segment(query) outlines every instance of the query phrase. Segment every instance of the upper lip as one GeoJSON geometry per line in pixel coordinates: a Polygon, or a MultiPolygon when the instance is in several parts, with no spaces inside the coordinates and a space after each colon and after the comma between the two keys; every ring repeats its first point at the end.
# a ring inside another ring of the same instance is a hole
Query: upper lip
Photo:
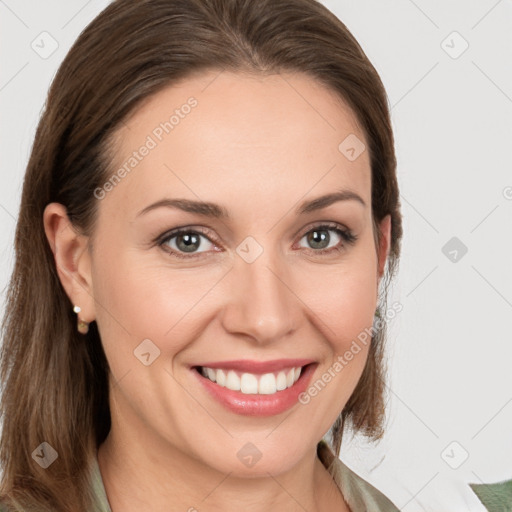
{"type": "Polygon", "coordinates": [[[277,360],[266,361],[246,360],[234,360],[226,361],[206,362],[199,365],[194,365],[208,368],[217,369],[235,370],[242,372],[261,374],[275,372],[285,369],[301,367],[314,362],[314,360],[308,359],[279,359],[277,360]]]}

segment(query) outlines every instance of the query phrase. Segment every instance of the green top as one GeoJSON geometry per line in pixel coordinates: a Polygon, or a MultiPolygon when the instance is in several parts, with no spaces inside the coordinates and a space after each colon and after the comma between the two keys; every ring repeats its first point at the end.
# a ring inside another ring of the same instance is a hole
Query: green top
{"type": "Polygon", "coordinates": [[[317,453],[321,461],[333,478],[340,490],[346,503],[352,512],[399,512],[398,508],[383,494],[368,482],[354,472],[339,459],[332,451],[328,444],[323,440],[317,444],[317,453]]]}
{"type": "MultiPolygon", "coordinates": [[[[352,512],[399,512],[398,508],[383,494],[368,482],[354,472],[337,457],[326,442],[323,440],[318,443],[317,450],[318,457],[332,476],[352,512]]],[[[493,484],[468,484],[489,512],[512,512],[512,480],[493,484]]],[[[97,459],[96,457],[93,462],[91,477],[92,487],[95,499],[91,512],[112,512],[106,494],[97,459]]],[[[0,512],[6,512],[5,508],[0,505],[0,512]]]]}
{"type": "Polygon", "coordinates": [[[489,512],[512,512],[512,479],[510,480],[492,484],[469,484],[469,485],[489,512]]]}

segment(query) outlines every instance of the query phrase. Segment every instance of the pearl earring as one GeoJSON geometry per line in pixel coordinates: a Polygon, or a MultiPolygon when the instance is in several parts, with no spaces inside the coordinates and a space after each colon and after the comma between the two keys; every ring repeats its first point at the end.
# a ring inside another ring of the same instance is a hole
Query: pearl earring
{"type": "MultiPolygon", "coordinates": [[[[77,330],[82,334],[87,334],[89,329],[89,323],[86,322],[82,320],[78,316],[77,321],[77,330]]],[[[81,311],[81,310],[80,306],[75,305],[73,309],[74,312],[78,315],[81,311]]]]}

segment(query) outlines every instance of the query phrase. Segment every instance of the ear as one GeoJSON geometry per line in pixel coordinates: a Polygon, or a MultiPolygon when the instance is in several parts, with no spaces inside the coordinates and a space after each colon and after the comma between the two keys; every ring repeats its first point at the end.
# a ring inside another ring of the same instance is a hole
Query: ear
{"type": "Polygon", "coordinates": [[[383,275],[386,263],[389,254],[391,239],[391,217],[388,213],[381,221],[379,225],[379,228],[381,232],[381,237],[378,255],[378,276],[379,282],[383,275]]]}
{"type": "Polygon", "coordinates": [[[89,238],[79,234],[74,228],[67,215],[67,209],[60,203],[50,203],[45,208],[43,218],[45,233],[54,256],[57,272],[61,283],[73,306],[81,307],[80,319],[89,323],[95,319],[95,305],[93,295],[91,272],[91,258],[89,250],[89,238]]]}

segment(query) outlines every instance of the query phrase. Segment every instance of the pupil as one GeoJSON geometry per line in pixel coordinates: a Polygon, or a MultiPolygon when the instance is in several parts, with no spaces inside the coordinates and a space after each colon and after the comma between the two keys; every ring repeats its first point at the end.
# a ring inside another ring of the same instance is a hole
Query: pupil
{"type": "Polygon", "coordinates": [[[322,249],[328,246],[330,240],[330,236],[326,230],[316,230],[311,232],[308,238],[308,242],[310,242],[314,248],[318,248],[322,249]]]}
{"type": "Polygon", "coordinates": [[[185,252],[192,252],[198,248],[199,242],[199,237],[195,234],[188,234],[182,235],[177,236],[177,246],[185,252]],[[184,244],[180,247],[180,242],[181,240],[184,244]]]}

